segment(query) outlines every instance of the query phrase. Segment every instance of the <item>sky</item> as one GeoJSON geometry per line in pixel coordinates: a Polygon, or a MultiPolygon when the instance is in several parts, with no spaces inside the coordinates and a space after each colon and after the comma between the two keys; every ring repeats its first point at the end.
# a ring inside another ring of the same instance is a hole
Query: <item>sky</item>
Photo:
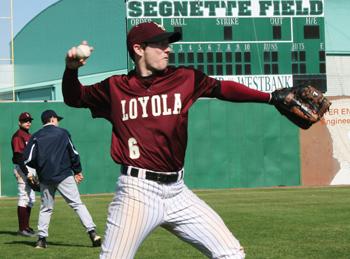
{"type": "MultiPolygon", "coordinates": [[[[50,6],[51,5],[56,2],[58,2],[58,0],[13,0],[13,5],[14,27],[14,32],[15,34],[19,31],[33,18],[43,10],[50,6]]],[[[1,1],[10,1],[8,0],[0,0],[1,1]]]]}
{"type": "MultiPolygon", "coordinates": [[[[13,28],[14,36],[32,19],[38,14],[45,9],[59,0],[12,0],[13,4],[13,28]]],[[[10,23],[8,19],[3,17],[10,17],[10,6],[11,0],[0,0],[0,60],[3,59],[10,58],[10,42],[11,38],[10,27],[10,23]]]]}

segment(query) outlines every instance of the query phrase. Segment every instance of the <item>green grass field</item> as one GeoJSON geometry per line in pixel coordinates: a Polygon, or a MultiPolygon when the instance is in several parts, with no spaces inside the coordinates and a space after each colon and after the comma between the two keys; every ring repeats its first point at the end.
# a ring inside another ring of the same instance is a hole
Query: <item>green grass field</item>
{"type": "MultiPolygon", "coordinates": [[[[225,190],[211,190],[195,191],[198,195],[213,207],[222,217],[228,226],[245,248],[248,258],[330,258],[334,259],[345,258],[350,258],[350,187],[329,187],[325,188],[284,188],[225,190]]],[[[46,258],[87,258],[98,258],[99,248],[91,248],[89,239],[75,214],[62,199],[58,196],[50,226],[50,235],[48,239],[48,248],[44,250],[33,249],[36,238],[28,238],[17,236],[16,199],[0,198],[1,213],[0,218],[0,258],[46,258]]],[[[159,228],[147,238],[137,253],[136,258],[205,258],[197,250],[163,230],[159,228]]],[[[107,213],[107,207],[112,195],[82,196],[97,225],[99,233],[103,234],[107,213]]],[[[38,215],[39,198],[33,210],[31,221],[32,226],[36,227],[38,215]]]]}

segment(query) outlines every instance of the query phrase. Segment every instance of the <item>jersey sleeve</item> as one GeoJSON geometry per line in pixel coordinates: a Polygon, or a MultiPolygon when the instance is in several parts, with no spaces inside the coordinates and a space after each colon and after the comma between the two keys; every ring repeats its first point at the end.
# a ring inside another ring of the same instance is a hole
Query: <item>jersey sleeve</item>
{"type": "Polygon", "coordinates": [[[62,83],[62,93],[64,98],[64,102],[68,105],[72,107],[83,108],[89,108],[91,111],[93,117],[101,117],[110,120],[110,103],[109,80],[108,78],[102,82],[87,86],[82,85],[78,79],[78,70],[72,70],[67,68],[64,73],[62,83]]]}
{"type": "Polygon", "coordinates": [[[13,137],[12,141],[12,145],[13,153],[22,153],[24,149],[26,144],[25,143],[21,137],[17,136],[16,136],[14,137],[13,137]]]}
{"type": "Polygon", "coordinates": [[[80,161],[80,157],[78,152],[73,144],[73,143],[69,134],[68,132],[67,136],[68,140],[68,149],[70,157],[72,168],[75,174],[79,173],[83,170],[82,169],[80,161]]]}
{"type": "Polygon", "coordinates": [[[107,79],[99,83],[92,85],[83,87],[83,93],[82,98],[84,105],[90,109],[93,117],[100,117],[105,118],[110,121],[110,115],[111,107],[110,109],[111,101],[110,103],[109,83],[109,79],[107,79]]]}
{"type": "Polygon", "coordinates": [[[268,93],[249,88],[249,87],[234,81],[221,81],[220,87],[218,87],[214,90],[213,95],[219,99],[228,101],[239,102],[251,102],[268,103],[270,99],[270,94],[268,93]]]}
{"type": "Polygon", "coordinates": [[[24,150],[23,154],[24,164],[36,169],[37,169],[37,145],[35,136],[32,136],[29,141],[24,150]]]}
{"type": "Polygon", "coordinates": [[[201,97],[216,97],[214,96],[213,95],[213,90],[219,86],[220,86],[220,81],[216,79],[212,78],[208,76],[202,72],[194,69],[194,92],[193,99],[195,100],[201,97]]]}

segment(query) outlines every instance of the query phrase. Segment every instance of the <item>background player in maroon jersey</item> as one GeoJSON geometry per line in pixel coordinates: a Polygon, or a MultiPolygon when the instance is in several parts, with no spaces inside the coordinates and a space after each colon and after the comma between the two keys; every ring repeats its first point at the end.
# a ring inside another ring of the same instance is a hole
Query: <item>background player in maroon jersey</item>
{"type": "Polygon", "coordinates": [[[270,103],[270,94],[254,90],[233,81],[219,81],[210,77],[195,69],[183,67],[176,68],[168,66],[169,56],[171,50],[169,43],[180,40],[182,34],[175,32],[167,32],[159,25],[153,22],[146,22],[133,27],[128,33],[127,44],[129,54],[135,63],[135,68],[126,75],[112,76],[99,83],[89,86],[83,86],[78,79],[78,68],[86,64],[86,60],[77,58],[77,47],[70,48],[66,56],[66,69],[63,76],[62,87],[65,104],[74,107],[89,108],[93,117],[101,117],[110,121],[113,127],[112,132],[111,155],[114,161],[121,165],[121,174],[118,179],[116,193],[109,207],[105,236],[99,258],[133,258],[142,242],[156,227],[161,226],[185,241],[190,243],[208,257],[215,258],[245,258],[245,253],[239,242],[228,229],[220,217],[204,202],[188,189],[184,183],[184,159],[187,143],[187,124],[189,107],[200,97],[217,98],[230,101],[270,103]]]}
{"type": "Polygon", "coordinates": [[[34,204],[35,200],[35,193],[27,183],[27,174],[35,174],[35,170],[31,168],[24,165],[23,152],[31,136],[29,132],[33,118],[28,112],[24,112],[19,115],[19,129],[13,134],[11,143],[13,154],[12,160],[14,165],[14,174],[16,178],[18,187],[18,204],[17,211],[19,227],[18,234],[24,236],[35,236],[34,230],[29,226],[30,217],[31,209],[34,204]]]}

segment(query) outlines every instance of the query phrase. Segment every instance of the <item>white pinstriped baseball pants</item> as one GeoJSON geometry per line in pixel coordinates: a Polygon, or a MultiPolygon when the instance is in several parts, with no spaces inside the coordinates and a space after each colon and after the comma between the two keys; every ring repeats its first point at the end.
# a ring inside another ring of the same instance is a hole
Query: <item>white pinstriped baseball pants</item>
{"type": "Polygon", "coordinates": [[[109,207],[105,236],[100,255],[100,259],[121,259],[134,258],[138,248],[145,239],[153,230],[159,226],[163,227],[183,240],[190,243],[207,256],[211,258],[225,258],[240,259],[245,257],[244,251],[239,242],[228,229],[218,214],[186,187],[182,180],[172,184],[160,184],[156,182],[137,178],[131,176],[121,175],[118,180],[116,193],[109,207]]]}

